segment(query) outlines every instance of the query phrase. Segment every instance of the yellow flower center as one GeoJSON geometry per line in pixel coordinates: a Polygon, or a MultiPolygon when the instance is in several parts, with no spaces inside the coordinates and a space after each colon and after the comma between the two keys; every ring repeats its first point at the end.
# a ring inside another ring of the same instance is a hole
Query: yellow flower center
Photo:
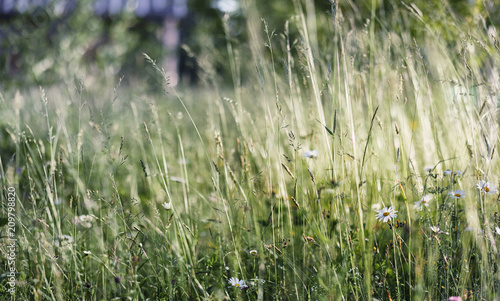
{"type": "Polygon", "coordinates": [[[239,283],[235,283],[234,286],[239,287],[241,285],[239,283]]]}
{"type": "Polygon", "coordinates": [[[387,216],[390,215],[390,212],[385,212],[384,211],[383,216],[387,216]]]}
{"type": "Polygon", "coordinates": [[[485,192],[489,192],[491,190],[487,187],[485,187],[483,188],[485,192]]]}
{"type": "Polygon", "coordinates": [[[459,193],[457,193],[453,196],[457,197],[461,197],[461,194],[459,193]]]}
{"type": "Polygon", "coordinates": [[[426,204],[428,202],[426,200],[422,200],[422,204],[426,204]]]}

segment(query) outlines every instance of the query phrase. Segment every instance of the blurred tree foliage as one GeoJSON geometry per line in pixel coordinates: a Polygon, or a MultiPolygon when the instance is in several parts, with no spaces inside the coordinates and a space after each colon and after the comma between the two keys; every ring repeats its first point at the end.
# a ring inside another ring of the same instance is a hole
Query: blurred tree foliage
{"type": "MultiPolygon", "coordinates": [[[[62,80],[69,74],[77,73],[84,69],[109,76],[144,79],[154,82],[159,81],[141,53],[159,60],[164,54],[159,41],[160,25],[153,22],[145,22],[135,17],[131,11],[111,18],[111,23],[93,15],[92,0],[75,1],[76,7],[66,12],[51,6],[0,20],[0,68],[5,71],[0,74],[0,85],[21,87],[52,84],[62,80]]],[[[500,8],[491,0],[480,1],[458,0],[452,1],[430,0],[401,1],[391,0],[337,1],[334,6],[329,0],[272,0],[240,0],[241,3],[252,3],[257,10],[258,16],[268,22],[269,30],[283,33],[285,23],[296,15],[296,3],[300,2],[304,11],[312,16],[312,12],[324,18],[332,18],[332,9],[343,16],[343,22],[349,22],[349,26],[362,28],[371,23],[375,32],[382,30],[398,32],[410,32],[412,37],[418,41],[425,37],[428,27],[439,33],[439,37],[452,45],[460,42],[455,39],[465,27],[481,28],[486,31],[491,26],[498,28],[500,21],[500,8]]],[[[190,14],[180,23],[181,41],[184,45],[181,51],[180,64],[186,73],[185,78],[193,78],[192,73],[197,71],[202,80],[230,81],[234,72],[244,73],[255,68],[254,63],[238,71],[227,62],[232,59],[239,63],[247,60],[250,50],[240,46],[249,39],[246,22],[247,12],[240,10],[228,15],[214,8],[214,1],[189,0],[190,14]]],[[[318,22],[317,37],[319,41],[330,38],[329,22],[318,22]]],[[[290,26],[290,37],[298,37],[296,27],[290,26]]]]}

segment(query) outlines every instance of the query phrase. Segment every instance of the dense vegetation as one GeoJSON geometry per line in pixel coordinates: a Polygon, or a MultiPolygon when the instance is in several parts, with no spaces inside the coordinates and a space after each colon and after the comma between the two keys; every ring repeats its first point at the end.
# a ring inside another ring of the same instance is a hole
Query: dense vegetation
{"type": "MultiPolygon", "coordinates": [[[[151,53],[142,54],[143,67],[124,68],[127,49],[126,26],[114,26],[117,42],[104,48],[92,64],[81,60],[85,42],[93,39],[91,31],[58,36],[58,52],[29,52],[31,56],[46,55],[43,59],[23,57],[19,64],[34,65],[3,82],[0,100],[0,166],[2,194],[0,264],[8,271],[7,194],[16,188],[16,300],[445,300],[454,295],[466,300],[496,300],[500,285],[499,249],[500,245],[498,119],[500,50],[496,20],[488,1],[473,5],[459,2],[471,10],[436,2],[406,3],[373,1],[365,5],[329,4],[315,7],[313,1],[296,1],[266,10],[257,2],[243,1],[239,15],[222,15],[207,28],[220,28],[209,35],[198,26],[184,48],[198,68],[199,85],[173,87],[151,53]]],[[[8,301],[8,272],[1,274],[0,290],[8,301]]],[[[132,16],[124,16],[117,24],[132,22],[132,16]]],[[[85,13],[69,22],[84,22],[85,13]]],[[[25,47],[22,40],[9,44],[25,47]]]]}

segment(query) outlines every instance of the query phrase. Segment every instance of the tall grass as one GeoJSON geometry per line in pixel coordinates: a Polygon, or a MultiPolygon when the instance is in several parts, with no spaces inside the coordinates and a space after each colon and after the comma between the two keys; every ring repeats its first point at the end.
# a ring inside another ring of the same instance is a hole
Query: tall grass
{"type": "MultiPolygon", "coordinates": [[[[1,92],[1,181],[4,192],[10,186],[18,187],[17,228],[18,247],[16,300],[277,300],[446,300],[450,295],[469,300],[496,300],[499,289],[499,235],[498,194],[484,194],[475,187],[480,179],[498,183],[497,121],[499,52],[496,28],[469,28],[457,21],[446,35],[453,37],[454,44],[440,39],[444,32],[426,23],[415,6],[399,6],[398,20],[380,21],[374,13],[360,30],[334,6],[329,14],[314,14],[314,7],[294,1],[297,15],[276,31],[259,19],[247,1],[248,44],[236,44],[229,35],[226,46],[233,81],[223,84],[213,70],[215,45],[197,55],[205,86],[197,89],[165,86],[166,94],[150,93],[139,85],[124,87],[112,84],[96,87],[85,82],[99,83],[94,77],[52,87],[1,92]],[[375,210],[391,206],[397,210],[397,217],[386,224],[377,221],[375,210]],[[405,27],[408,22],[420,22],[425,34],[417,41],[405,27]],[[433,197],[419,212],[413,204],[429,193],[433,197]],[[230,277],[244,280],[248,288],[230,286],[230,277]],[[448,191],[464,189],[465,198],[451,198],[448,191]],[[307,150],[317,150],[318,156],[304,157],[307,150]],[[447,169],[464,174],[443,174],[447,169]]],[[[161,80],[169,81],[151,58],[161,80]]]]}

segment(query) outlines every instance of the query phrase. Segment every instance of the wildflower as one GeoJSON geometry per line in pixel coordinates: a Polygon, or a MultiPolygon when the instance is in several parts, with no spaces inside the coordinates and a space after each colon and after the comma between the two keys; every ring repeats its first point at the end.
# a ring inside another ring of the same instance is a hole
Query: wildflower
{"type": "Polygon", "coordinates": [[[93,216],[89,215],[81,215],[80,217],[79,215],[79,220],[82,222],[92,222],[93,220],[93,216]]]}
{"type": "Polygon", "coordinates": [[[303,155],[303,157],[314,158],[318,156],[318,151],[316,150],[312,150],[310,151],[306,151],[303,155]]]}
{"type": "Polygon", "coordinates": [[[462,298],[459,296],[453,296],[449,297],[448,301],[462,301],[462,298]]]}
{"type": "Polygon", "coordinates": [[[164,202],[162,205],[166,210],[170,210],[171,208],[171,202],[167,203],[168,202],[164,202]]]}
{"type": "Polygon", "coordinates": [[[396,211],[392,207],[386,207],[382,209],[377,211],[378,212],[376,216],[377,219],[381,222],[385,223],[397,217],[396,211]]]}
{"type": "Polygon", "coordinates": [[[87,256],[92,254],[91,251],[83,251],[84,255],[87,256]]]}
{"type": "Polygon", "coordinates": [[[497,225],[495,228],[495,233],[498,235],[500,235],[500,229],[497,225]]]}
{"type": "Polygon", "coordinates": [[[244,280],[240,280],[237,278],[231,277],[229,280],[229,282],[232,286],[237,287],[241,289],[245,289],[248,288],[244,280]]]}
{"type": "Polygon", "coordinates": [[[431,194],[427,194],[423,196],[418,202],[414,202],[414,208],[417,210],[422,210],[423,205],[424,206],[428,207],[429,206],[429,202],[433,197],[433,195],[431,194]]]}
{"type": "Polygon", "coordinates": [[[497,189],[497,187],[493,184],[487,181],[480,180],[476,185],[477,189],[480,189],[482,193],[483,192],[487,194],[494,194],[498,192],[497,189]]]}
{"type": "Polygon", "coordinates": [[[74,218],[73,221],[74,224],[79,224],[84,227],[86,228],[90,228],[92,225],[93,220],[94,222],[94,217],[90,215],[81,215],[74,218]]]}
{"type": "Polygon", "coordinates": [[[73,237],[72,237],[68,235],[61,235],[57,241],[55,241],[55,244],[58,248],[59,246],[63,247],[67,246],[73,243],[74,240],[73,237]]]}
{"type": "Polygon", "coordinates": [[[444,234],[448,235],[449,233],[447,232],[443,232],[445,231],[440,230],[440,228],[436,226],[430,226],[431,231],[432,231],[436,234],[444,234]]]}
{"type": "Polygon", "coordinates": [[[463,172],[462,171],[458,171],[458,170],[453,171],[449,169],[448,169],[444,171],[444,176],[462,176],[463,174],[463,172]]]}
{"type": "Polygon", "coordinates": [[[258,253],[258,251],[256,250],[251,250],[249,253],[254,256],[256,256],[258,253]]]}
{"type": "Polygon", "coordinates": [[[465,191],[463,190],[453,190],[455,191],[451,191],[448,193],[448,197],[449,196],[454,199],[464,198],[465,196],[465,191]]]}
{"type": "Polygon", "coordinates": [[[67,235],[61,235],[60,238],[61,241],[67,241],[68,243],[72,243],[74,240],[71,236],[67,235]]]}

